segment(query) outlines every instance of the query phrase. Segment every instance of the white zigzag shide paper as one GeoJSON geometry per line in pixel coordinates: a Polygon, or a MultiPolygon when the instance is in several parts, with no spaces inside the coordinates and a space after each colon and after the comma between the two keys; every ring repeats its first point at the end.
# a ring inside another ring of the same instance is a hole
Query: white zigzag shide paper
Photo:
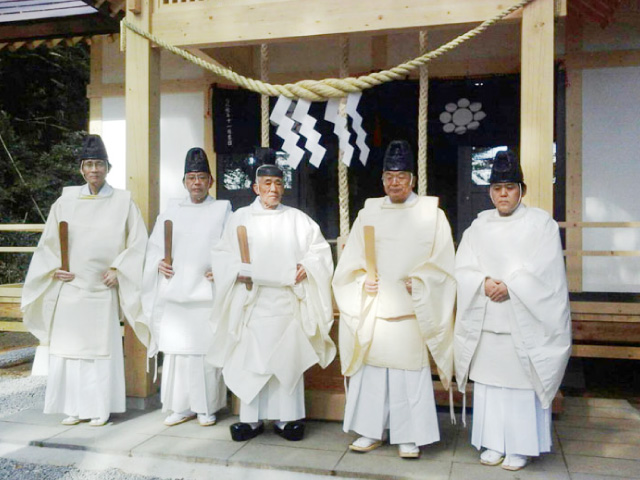
{"type": "Polygon", "coordinates": [[[297,146],[297,142],[300,137],[293,129],[295,126],[295,122],[287,116],[287,112],[293,100],[281,95],[275,105],[270,117],[271,122],[277,125],[276,134],[284,140],[282,148],[288,155],[287,162],[294,170],[298,166],[304,155],[304,150],[297,146]]]}
{"type": "Polygon", "coordinates": [[[342,162],[349,166],[353,156],[354,148],[349,144],[350,133],[347,128],[347,122],[346,117],[342,117],[339,112],[340,99],[333,98],[328,100],[325,112],[325,120],[326,120],[334,124],[334,133],[338,136],[339,144],[339,148],[343,153],[342,162]]]}
{"type": "Polygon", "coordinates": [[[316,167],[319,167],[326,153],[326,149],[319,144],[321,134],[315,128],[317,120],[308,114],[310,108],[311,102],[304,99],[299,99],[291,117],[301,124],[300,132],[302,136],[306,137],[305,147],[311,154],[309,162],[316,167]]]}
{"type": "Polygon", "coordinates": [[[366,166],[370,150],[365,141],[366,139],[366,132],[362,127],[362,116],[356,111],[362,94],[363,93],[360,92],[356,93],[352,93],[347,96],[346,111],[347,115],[351,116],[352,120],[352,127],[356,134],[356,144],[360,150],[360,154],[359,158],[362,164],[366,166]]]}

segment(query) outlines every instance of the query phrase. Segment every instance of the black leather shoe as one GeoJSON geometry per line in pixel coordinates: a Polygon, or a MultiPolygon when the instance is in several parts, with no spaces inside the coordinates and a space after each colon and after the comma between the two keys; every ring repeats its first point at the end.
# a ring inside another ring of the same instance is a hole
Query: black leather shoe
{"type": "Polygon", "coordinates": [[[305,428],[305,424],[300,421],[293,421],[287,423],[284,428],[280,428],[274,423],[274,432],[278,435],[287,440],[292,441],[298,441],[303,439],[305,428]]]}
{"type": "Polygon", "coordinates": [[[257,428],[253,429],[250,424],[246,423],[239,422],[231,425],[230,428],[231,437],[233,441],[245,441],[254,438],[260,434],[264,433],[264,425],[262,422],[257,428]]]}

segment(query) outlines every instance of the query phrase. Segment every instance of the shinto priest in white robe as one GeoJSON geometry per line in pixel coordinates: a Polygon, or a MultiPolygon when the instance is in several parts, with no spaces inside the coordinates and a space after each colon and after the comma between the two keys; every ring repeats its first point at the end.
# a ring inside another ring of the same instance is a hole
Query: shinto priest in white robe
{"type": "Polygon", "coordinates": [[[292,421],[305,417],[303,373],[317,362],[323,369],[334,359],[336,348],[329,336],[333,318],[330,283],[333,266],[330,248],[316,223],[301,211],[281,204],[273,210],[263,208],[258,197],[250,206],[239,209],[232,215],[221,240],[212,253],[212,265],[217,290],[212,319],[214,334],[214,344],[208,356],[213,365],[223,368],[223,375],[228,388],[241,400],[240,422],[256,422],[261,419],[292,421]],[[241,263],[237,229],[241,225],[246,225],[251,263],[249,273],[253,280],[253,287],[248,291],[244,283],[236,282],[238,274],[248,268],[241,263]],[[306,269],[307,278],[295,285],[297,263],[306,269]]]}
{"type": "Polygon", "coordinates": [[[469,378],[474,381],[474,414],[472,442],[477,448],[483,446],[502,453],[535,456],[551,448],[550,424],[551,420],[550,407],[562,379],[571,350],[570,310],[562,250],[557,223],[543,210],[520,205],[510,216],[500,216],[496,210],[482,211],[463,236],[456,256],[456,278],[458,282],[458,306],[455,330],[455,364],[458,386],[462,392],[469,378]],[[503,281],[508,289],[509,299],[500,303],[491,301],[485,296],[484,283],[487,277],[503,281]]]}
{"type": "Polygon", "coordinates": [[[53,205],[37,248],[34,253],[24,285],[22,303],[25,325],[41,342],[35,363],[47,362],[43,355],[48,355],[48,375],[44,409],[44,413],[63,413],[81,418],[107,418],[111,412],[125,412],[125,387],[120,317],[124,316],[144,345],[148,344],[149,332],[144,324],[140,298],[140,290],[147,235],[142,217],[129,192],[112,188],[106,182],[97,195],[91,195],[88,186],[64,188],[62,195],[53,205]],[[58,225],[60,221],[68,221],[70,272],[75,274],[75,279],[67,283],[54,279],[53,275],[61,265],[58,225]],[[110,289],[103,284],[103,274],[111,268],[116,270],[118,286],[110,289]]]}
{"type": "Polygon", "coordinates": [[[196,204],[187,197],[183,199],[174,199],[164,213],[158,216],[148,243],[145,264],[142,302],[151,333],[148,355],[152,358],[159,350],[164,353],[161,389],[161,398],[163,409],[179,413],[189,411],[210,415],[226,405],[226,389],[220,371],[205,361],[205,355],[211,346],[212,334],[209,319],[211,315],[216,286],[205,277],[205,272],[211,270],[211,249],[219,240],[231,212],[231,204],[225,200],[215,200],[208,195],[202,203],[196,204]],[[167,280],[158,270],[159,262],[164,258],[164,223],[167,219],[173,221],[172,253],[174,276],[167,280]]]}
{"type": "Polygon", "coordinates": [[[352,430],[368,438],[381,439],[385,430],[389,429],[391,444],[414,443],[419,446],[439,441],[439,434],[428,352],[436,363],[442,383],[448,390],[453,371],[453,311],[455,299],[454,250],[450,227],[444,214],[438,207],[438,199],[433,197],[419,197],[413,192],[403,204],[393,204],[387,197],[368,200],[355,221],[333,278],[334,293],[340,312],[340,355],[343,374],[350,377],[344,423],[344,431],[352,430]],[[366,266],[363,227],[369,225],[375,228],[375,252],[379,281],[378,294],[370,295],[365,292],[366,266]],[[412,280],[412,295],[405,288],[406,279],[412,280]]]}

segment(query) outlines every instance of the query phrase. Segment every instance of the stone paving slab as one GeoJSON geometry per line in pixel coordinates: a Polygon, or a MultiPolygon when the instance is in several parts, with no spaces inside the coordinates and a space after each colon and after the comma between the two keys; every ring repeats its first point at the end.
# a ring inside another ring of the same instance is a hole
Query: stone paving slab
{"type": "Polygon", "coordinates": [[[246,446],[242,443],[230,441],[213,440],[190,438],[180,438],[168,436],[158,436],[151,438],[132,449],[131,456],[150,457],[169,459],[184,460],[196,462],[206,462],[227,465],[230,458],[241,449],[246,446]]]}
{"type": "MultiPolygon", "coordinates": [[[[594,441],[575,441],[569,440],[563,442],[563,450],[565,454],[572,455],[580,455],[611,458],[633,460],[640,461],[640,450],[639,445],[632,445],[617,443],[602,443],[594,441]]],[[[640,475],[640,462],[638,465],[640,475]]]]}
{"type": "Polygon", "coordinates": [[[556,427],[561,425],[580,428],[609,430],[618,431],[630,430],[633,431],[638,431],[638,423],[627,419],[618,418],[596,417],[573,416],[569,415],[562,415],[558,421],[554,422],[556,427]]]}
{"type": "Polygon", "coordinates": [[[558,435],[563,441],[568,440],[586,441],[615,444],[620,443],[625,444],[636,445],[640,450],[640,428],[633,430],[608,430],[588,428],[583,428],[568,426],[563,424],[559,425],[555,425],[558,435]]]}
{"type": "Polygon", "coordinates": [[[445,480],[449,478],[452,463],[448,461],[439,461],[431,460],[428,455],[423,454],[419,459],[403,459],[399,457],[395,446],[388,446],[394,455],[372,455],[373,452],[363,454],[354,452],[347,452],[337,465],[335,471],[337,475],[351,475],[362,478],[377,478],[386,480],[401,479],[422,479],[445,480]]]}
{"type": "Polygon", "coordinates": [[[569,469],[572,474],[579,473],[601,475],[609,475],[613,473],[617,476],[624,476],[636,479],[640,479],[640,462],[632,460],[612,459],[608,458],[577,455],[564,455],[569,469]]]}
{"type": "Polygon", "coordinates": [[[57,426],[45,425],[24,424],[0,421],[0,442],[22,445],[40,445],[48,439],[64,432],[70,428],[58,424],[57,426]]]}
{"type": "Polygon", "coordinates": [[[606,475],[597,475],[577,473],[573,473],[571,476],[572,480],[637,480],[632,477],[625,477],[606,475]]]}
{"type": "Polygon", "coordinates": [[[59,426],[61,421],[66,416],[62,415],[54,415],[44,414],[41,408],[32,408],[23,410],[6,417],[2,418],[1,422],[10,422],[14,423],[38,425],[59,426]]]}
{"type": "Polygon", "coordinates": [[[306,448],[262,444],[254,442],[247,442],[247,444],[235,453],[229,460],[229,465],[239,465],[263,468],[282,468],[286,470],[325,474],[331,474],[340,460],[344,455],[345,451],[337,451],[317,450],[306,448]]]}
{"type": "Polygon", "coordinates": [[[310,449],[329,452],[339,452],[343,453],[347,450],[348,446],[356,437],[355,435],[347,434],[342,431],[341,424],[334,422],[312,421],[306,421],[304,440],[294,442],[288,441],[276,434],[273,430],[273,426],[269,423],[265,424],[265,433],[250,441],[251,443],[292,448],[310,449]]]}
{"type": "Polygon", "coordinates": [[[605,407],[632,409],[634,408],[627,400],[623,399],[592,398],[586,397],[575,397],[565,396],[562,403],[566,406],[582,406],[605,407]]]}
{"type": "Polygon", "coordinates": [[[92,427],[85,423],[81,423],[41,442],[41,445],[45,447],[59,448],[78,449],[99,452],[117,453],[126,455],[130,453],[133,448],[151,438],[152,435],[139,434],[123,428],[112,428],[108,425],[101,427],[92,427]]]}
{"type": "MultiPolygon", "coordinates": [[[[233,423],[237,421],[237,417],[223,416],[218,416],[218,420],[215,425],[204,427],[200,425],[196,419],[185,422],[181,424],[169,427],[165,427],[158,435],[163,436],[198,439],[208,440],[231,441],[229,426],[233,423]]],[[[158,421],[161,425],[166,416],[165,412],[158,421]]]]}
{"type": "Polygon", "coordinates": [[[0,441],[22,446],[31,445],[87,452],[109,452],[146,461],[184,461],[194,464],[209,464],[232,468],[244,467],[360,478],[393,479],[490,479],[609,480],[640,479],[640,420],[636,422],[637,411],[625,401],[602,399],[571,399],[567,411],[554,423],[553,452],[536,459],[525,469],[516,473],[506,471],[498,467],[486,467],[479,464],[479,452],[470,445],[471,415],[467,416],[468,426],[451,425],[448,413],[439,413],[441,442],[423,447],[420,460],[399,459],[396,445],[387,445],[365,454],[349,451],[348,446],[357,435],[344,433],[340,422],[308,421],[305,439],[300,442],[288,442],[273,433],[271,422],[267,422],[264,434],[246,442],[232,442],[228,428],[239,419],[225,410],[218,415],[218,424],[202,428],[195,420],[170,428],[162,424],[167,413],[160,410],[136,411],[113,415],[106,427],[91,427],[85,423],[75,426],[63,426],[59,423],[65,415],[46,415],[37,409],[26,410],[0,419],[0,441]]]}
{"type": "Polygon", "coordinates": [[[628,408],[623,406],[621,407],[603,407],[586,405],[588,406],[567,406],[564,411],[564,415],[571,416],[597,417],[616,418],[627,419],[640,422],[640,412],[639,412],[629,405],[628,408]]]}
{"type": "Polygon", "coordinates": [[[500,480],[504,479],[515,480],[571,480],[570,474],[566,471],[544,471],[536,470],[531,464],[522,470],[515,472],[505,470],[498,466],[491,467],[482,465],[478,462],[475,464],[453,463],[449,480],[500,480]]]}

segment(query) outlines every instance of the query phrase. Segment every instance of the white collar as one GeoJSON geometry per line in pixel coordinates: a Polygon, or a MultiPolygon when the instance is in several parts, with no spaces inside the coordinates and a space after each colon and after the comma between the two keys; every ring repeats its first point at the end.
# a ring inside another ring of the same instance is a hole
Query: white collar
{"type": "Polygon", "coordinates": [[[261,202],[259,196],[256,196],[255,200],[251,203],[251,208],[256,211],[264,211],[268,212],[282,210],[284,207],[281,202],[275,209],[269,209],[264,207],[261,202]]]}
{"type": "Polygon", "coordinates": [[[180,203],[181,206],[189,206],[196,207],[210,203],[214,201],[215,201],[208,193],[203,202],[199,203],[193,203],[189,195],[186,196],[180,203]]]}
{"type": "Polygon", "coordinates": [[[106,181],[105,182],[100,190],[96,195],[92,194],[88,184],[82,185],[79,196],[100,197],[106,197],[112,195],[114,190],[106,181]]]}
{"type": "MultiPolygon", "coordinates": [[[[418,198],[418,195],[414,192],[412,191],[410,195],[407,198],[402,204],[408,206],[416,202],[418,198]]],[[[392,203],[389,197],[385,196],[383,203],[388,205],[392,203]]]]}

